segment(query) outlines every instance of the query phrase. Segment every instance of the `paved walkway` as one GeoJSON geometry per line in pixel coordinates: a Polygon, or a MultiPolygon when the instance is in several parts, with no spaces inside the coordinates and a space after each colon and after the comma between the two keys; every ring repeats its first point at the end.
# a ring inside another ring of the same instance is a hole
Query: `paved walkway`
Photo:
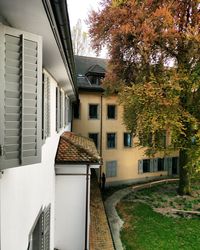
{"type": "Polygon", "coordinates": [[[132,192],[132,188],[128,187],[128,188],[123,189],[116,192],[108,198],[106,200],[104,204],[105,204],[105,207],[109,222],[112,234],[115,247],[116,250],[123,250],[122,243],[120,237],[120,231],[123,224],[123,222],[118,215],[118,214],[115,207],[116,207],[117,203],[125,196],[131,192],[132,192]]]}
{"type": "Polygon", "coordinates": [[[104,207],[96,177],[91,176],[91,194],[90,213],[91,217],[90,218],[90,250],[114,250],[114,248],[110,230],[107,219],[104,207]]]}
{"type": "Polygon", "coordinates": [[[146,188],[150,188],[150,187],[161,183],[165,183],[177,181],[179,179],[163,179],[165,180],[154,181],[147,183],[122,189],[116,192],[106,199],[105,203],[105,207],[108,219],[110,226],[111,231],[115,247],[116,250],[123,250],[122,241],[121,243],[120,235],[120,231],[123,225],[123,222],[118,215],[116,208],[117,203],[124,197],[130,193],[136,190],[138,190],[146,188]]]}

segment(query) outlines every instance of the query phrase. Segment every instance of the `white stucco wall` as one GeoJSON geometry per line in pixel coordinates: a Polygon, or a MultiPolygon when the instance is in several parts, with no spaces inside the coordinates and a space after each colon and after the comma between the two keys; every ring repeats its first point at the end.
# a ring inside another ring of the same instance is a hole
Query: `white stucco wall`
{"type": "MultiPolygon", "coordinates": [[[[55,210],[54,206],[55,202],[55,178],[54,163],[59,137],[63,130],[58,135],[55,131],[55,96],[56,96],[55,92],[57,84],[52,78],[50,79],[51,85],[51,127],[51,136],[47,138],[42,147],[42,163],[4,170],[0,178],[1,216],[1,250],[27,250],[28,242],[28,237],[31,229],[41,208],[47,206],[51,203],[51,246],[50,250],[54,250],[54,214],[55,210]]],[[[70,123],[66,129],[66,130],[70,127],[70,123]]]]}
{"type": "MultiPolygon", "coordinates": [[[[70,175],[56,175],[56,181],[55,216],[55,247],[62,250],[80,250],[84,249],[85,239],[85,225],[86,191],[86,166],[64,166],[59,169],[56,173],[65,173],[70,175]],[[62,171],[64,168],[64,172],[62,171]]],[[[88,211],[88,230],[89,228],[89,209],[88,211]]],[[[88,209],[89,207],[89,202],[90,196],[88,196],[88,209]]],[[[90,189],[90,178],[89,180],[89,191],[90,189]]],[[[89,237],[89,229],[88,231],[88,239],[89,237]]]]}

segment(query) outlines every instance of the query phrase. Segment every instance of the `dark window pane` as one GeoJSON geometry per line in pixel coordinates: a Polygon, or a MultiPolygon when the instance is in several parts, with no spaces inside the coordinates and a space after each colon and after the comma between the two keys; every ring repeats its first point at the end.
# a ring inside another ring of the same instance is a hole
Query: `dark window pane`
{"type": "Polygon", "coordinates": [[[178,173],[178,157],[173,157],[172,160],[172,173],[173,175],[177,175],[178,173]]]}
{"type": "Polygon", "coordinates": [[[158,171],[164,171],[164,158],[158,158],[158,171]]]}
{"type": "Polygon", "coordinates": [[[90,104],[89,107],[89,118],[92,119],[97,119],[98,117],[98,105],[92,104],[90,104]]]}
{"type": "Polygon", "coordinates": [[[107,115],[108,119],[115,119],[116,113],[116,106],[114,105],[108,105],[107,108],[107,115]]]}
{"type": "Polygon", "coordinates": [[[143,172],[145,173],[146,172],[150,172],[150,159],[144,159],[143,162],[143,172]]]}
{"type": "Polygon", "coordinates": [[[115,136],[116,136],[115,133],[108,133],[107,136],[107,147],[110,148],[115,148],[116,147],[115,136]]]}
{"type": "Polygon", "coordinates": [[[132,137],[130,133],[124,133],[124,147],[131,147],[132,145],[132,137]]]}
{"type": "Polygon", "coordinates": [[[98,133],[89,133],[89,138],[93,140],[97,148],[98,148],[98,133]]]}
{"type": "Polygon", "coordinates": [[[89,76],[88,77],[88,78],[91,84],[94,85],[100,85],[101,83],[101,79],[102,81],[103,77],[98,75],[91,75],[89,76]]]}
{"type": "Polygon", "coordinates": [[[80,107],[79,103],[75,103],[74,105],[73,103],[73,114],[74,118],[79,119],[80,117],[80,107]]]}

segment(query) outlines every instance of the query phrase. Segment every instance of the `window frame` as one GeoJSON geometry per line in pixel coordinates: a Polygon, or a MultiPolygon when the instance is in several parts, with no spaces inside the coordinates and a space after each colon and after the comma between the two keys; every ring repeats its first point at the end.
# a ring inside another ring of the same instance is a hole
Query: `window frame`
{"type": "Polygon", "coordinates": [[[100,110],[99,111],[100,107],[100,104],[96,103],[89,103],[88,106],[88,119],[91,120],[99,120],[100,110]],[[97,118],[91,118],[90,115],[90,108],[92,105],[95,106],[97,106],[97,118]]]}
{"type": "Polygon", "coordinates": [[[117,105],[115,104],[107,104],[107,116],[106,116],[108,120],[117,120],[117,105]],[[114,114],[114,118],[110,118],[108,115],[109,112],[108,111],[109,106],[111,106],[115,107],[114,110],[115,110],[114,114]]]}
{"type": "Polygon", "coordinates": [[[124,132],[123,135],[123,147],[127,149],[132,148],[133,144],[132,139],[133,141],[132,134],[129,132],[124,132]],[[126,146],[125,143],[125,135],[130,135],[130,145],[126,146]]]}
{"type": "Polygon", "coordinates": [[[157,172],[161,172],[165,171],[165,159],[163,158],[158,158],[157,168],[157,172]],[[162,164],[162,166],[158,165],[161,164],[162,164]]]}
{"type": "Polygon", "coordinates": [[[106,148],[110,150],[117,149],[117,132],[107,132],[106,135],[106,148]],[[115,142],[115,147],[108,147],[108,135],[110,134],[114,134],[115,136],[115,141],[114,144],[115,142]]]}
{"type": "Polygon", "coordinates": [[[74,103],[73,106],[73,119],[78,120],[82,119],[81,118],[81,111],[80,113],[81,110],[81,106],[79,101],[78,103],[74,103]],[[76,114],[75,110],[77,110],[77,112],[78,116],[75,116],[75,112],[76,114]],[[77,109],[74,108],[77,107],[77,109]]]}

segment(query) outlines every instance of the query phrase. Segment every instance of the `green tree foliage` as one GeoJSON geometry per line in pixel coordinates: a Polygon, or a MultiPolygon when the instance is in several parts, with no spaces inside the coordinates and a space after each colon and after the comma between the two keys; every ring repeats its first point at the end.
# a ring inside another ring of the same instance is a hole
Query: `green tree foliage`
{"type": "Polygon", "coordinates": [[[96,12],[91,12],[89,19],[90,27],[89,31],[92,39],[93,47],[97,52],[106,44],[108,47],[109,55],[111,59],[105,81],[105,85],[110,93],[118,93],[121,104],[124,106],[124,121],[128,129],[141,138],[140,143],[142,145],[149,146],[147,152],[153,154],[158,151],[165,150],[166,152],[176,149],[180,150],[180,177],[179,194],[190,194],[190,179],[191,173],[198,170],[198,166],[200,153],[200,4],[199,0],[123,0],[105,0],[101,3],[102,9],[96,12]],[[156,136],[164,130],[168,131],[171,139],[166,147],[157,142],[156,136]]]}

